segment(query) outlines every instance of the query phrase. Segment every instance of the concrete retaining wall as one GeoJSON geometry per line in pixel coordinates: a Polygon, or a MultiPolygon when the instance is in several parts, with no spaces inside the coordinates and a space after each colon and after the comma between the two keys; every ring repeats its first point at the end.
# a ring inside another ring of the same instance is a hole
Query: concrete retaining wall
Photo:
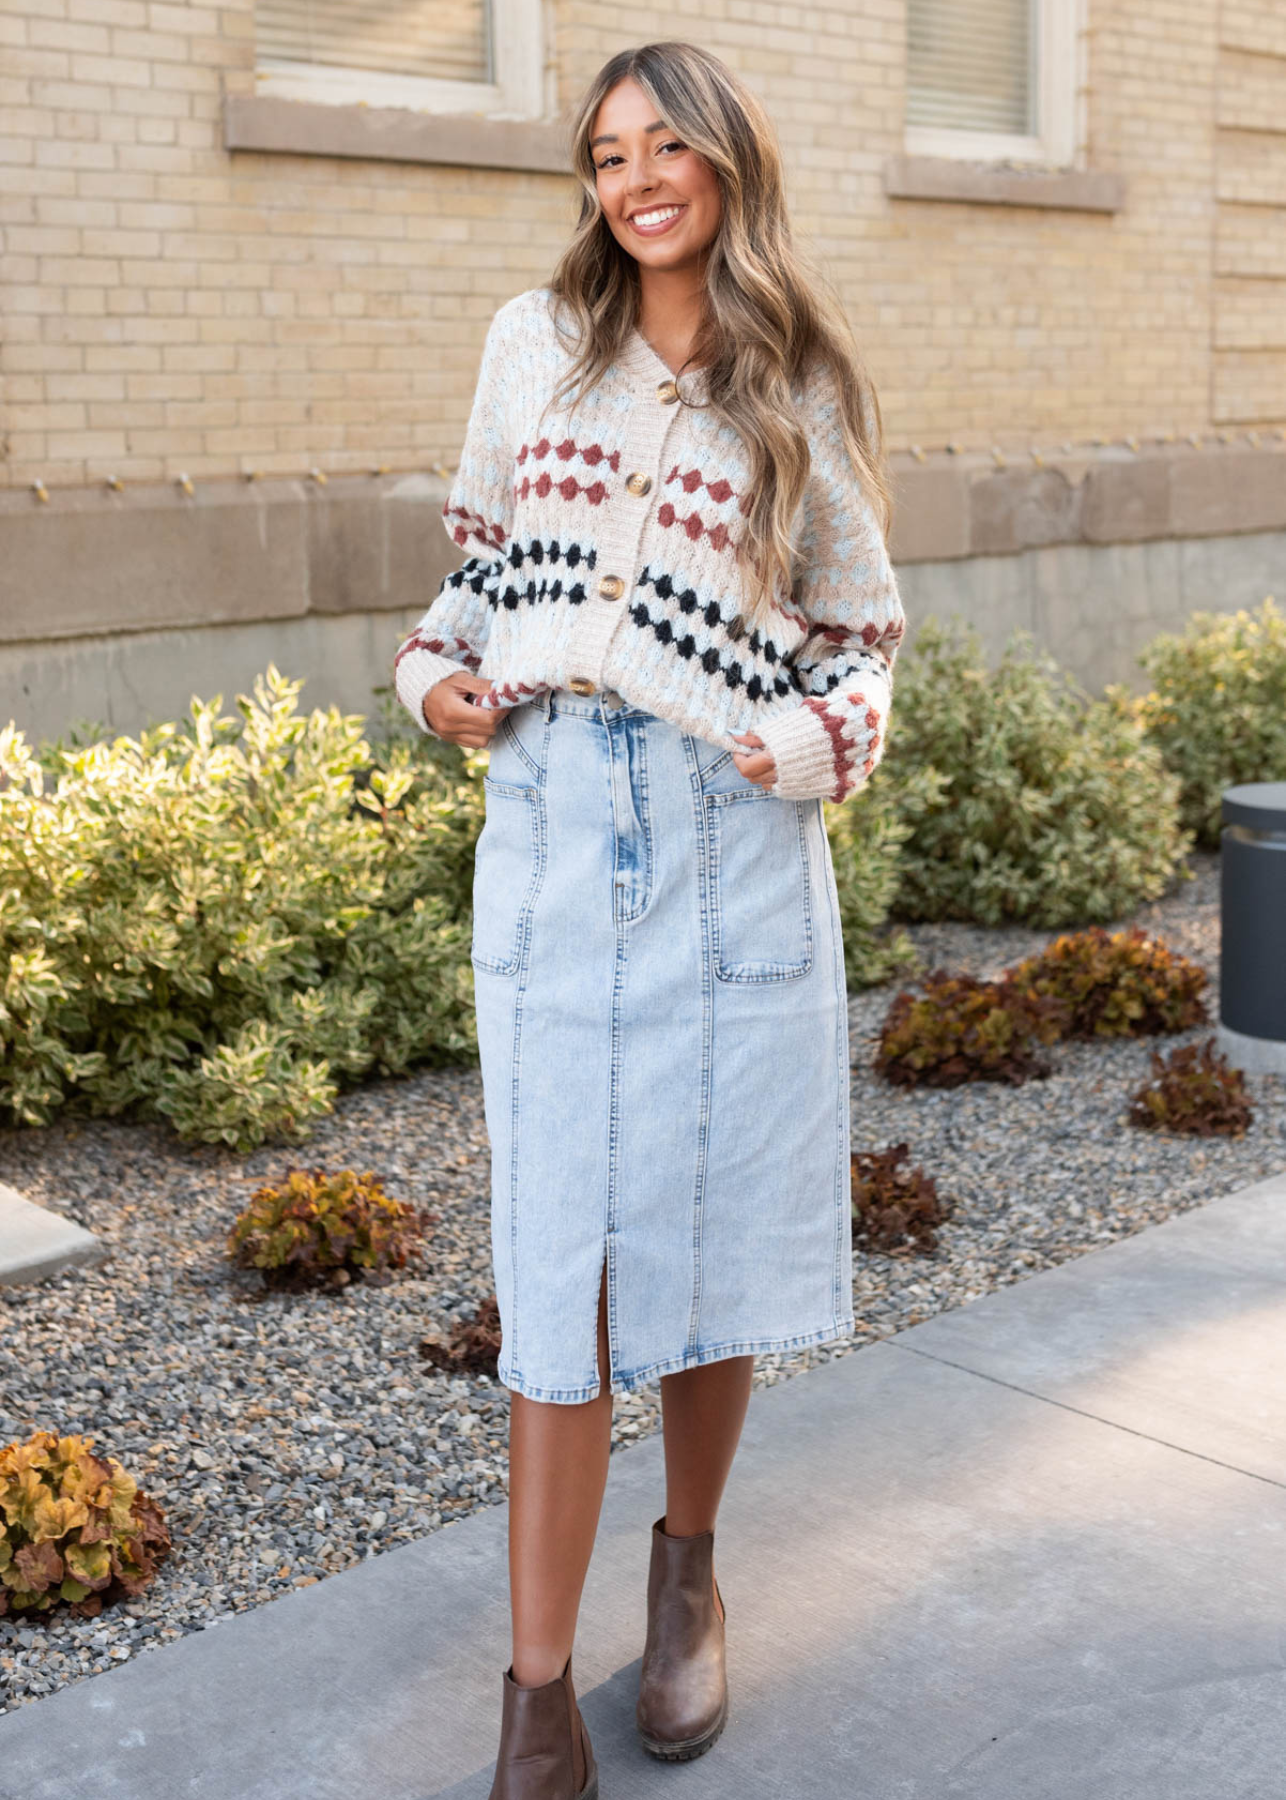
{"type": "MultiPolygon", "coordinates": [[[[125,731],[184,710],[191,695],[241,692],[268,662],[308,680],[307,699],[371,711],[373,689],[388,683],[393,650],[460,558],[442,527],[443,478],[406,476],[199,484],[190,496],[176,486],[54,491],[46,504],[28,494],[0,493],[0,724],[11,718],[34,737],[54,735],[85,718],[125,731]]],[[[1093,692],[1115,681],[1142,686],[1133,655],[1155,632],[1180,628],[1192,610],[1255,607],[1270,592],[1286,605],[1286,445],[1165,445],[1079,449],[1001,468],[981,454],[893,457],[897,510],[890,542],[914,639],[916,624],[929,615],[960,615],[977,625],[992,656],[1017,626],[1027,629],[1093,692]]]]}

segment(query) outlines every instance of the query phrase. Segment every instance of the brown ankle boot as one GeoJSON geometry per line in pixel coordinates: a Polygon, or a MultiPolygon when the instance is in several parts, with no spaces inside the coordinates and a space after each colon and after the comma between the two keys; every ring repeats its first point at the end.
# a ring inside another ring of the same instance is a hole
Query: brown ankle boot
{"type": "Polygon", "coordinates": [[[522,1687],[512,1679],[512,1664],[504,1676],[502,1727],[498,1757],[489,1800],[598,1800],[599,1784],[590,1739],[576,1701],[569,1658],[561,1676],[537,1687],[522,1687]]]}
{"type": "Polygon", "coordinates": [[[664,1533],[664,1516],[653,1525],[648,1590],[648,1621],[636,1716],[640,1739],[648,1753],[667,1760],[688,1760],[712,1748],[724,1728],[727,1710],[724,1607],[713,1578],[713,1531],[673,1538],[664,1533]]]}

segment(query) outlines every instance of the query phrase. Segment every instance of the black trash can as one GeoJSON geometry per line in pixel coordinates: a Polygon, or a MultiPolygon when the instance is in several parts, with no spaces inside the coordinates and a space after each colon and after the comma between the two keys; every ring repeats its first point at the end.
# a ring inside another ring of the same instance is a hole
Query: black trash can
{"type": "Polygon", "coordinates": [[[1286,781],[1238,785],[1225,790],[1222,797],[1221,900],[1221,977],[1219,1045],[1231,1062],[1249,1072],[1286,1073],[1286,781]]]}

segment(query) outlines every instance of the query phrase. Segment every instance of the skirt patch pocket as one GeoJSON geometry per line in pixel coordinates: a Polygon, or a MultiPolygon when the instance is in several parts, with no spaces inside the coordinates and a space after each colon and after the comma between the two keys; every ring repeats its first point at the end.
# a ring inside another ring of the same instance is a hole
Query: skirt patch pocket
{"type": "Polygon", "coordinates": [[[515,975],[522,963],[533,907],[544,866],[544,854],[540,791],[536,786],[515,785],[484,774],[485,820],[476,842],[473,884],[473,923],[471,957],[474,967],[505,975],[515,975]]]}
{"type": "Polygon", "coordinates": [[[774,795],[752,784],[708,795],[712,874],[713,936],[716,977],[727,982],[772,982],[802,977],[811,969],[814,955],[811,896],[804,803],[774,795]]]}

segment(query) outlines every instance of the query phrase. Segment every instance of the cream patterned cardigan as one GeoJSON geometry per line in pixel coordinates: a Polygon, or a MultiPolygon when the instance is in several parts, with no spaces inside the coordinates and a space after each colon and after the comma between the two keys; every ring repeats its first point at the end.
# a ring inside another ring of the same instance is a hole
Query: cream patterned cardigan
{"type": "Polygon", "coordinates": [[[396,656],[397,696],[427,733],[421,702],[431,686],[464,666],[493,684],[476,702],[495,708],[518,706],[543,688],[611,689],[690,734],[742,751],[732,733],[756,731],[776,759],[776,794],[841,801],[861,787],[882,754],[904,612],[881,530],[845,453],[830,376],[817,375],[794,396],[812,453],[812,469],[796,523],[796,577],[792,593],[780,592],[766,628],[749,630],[741,616],[743,568],[737,556],[749,469],[740,438],[705,408],[701,373],[683,374],[679,383],[639,333],[574,412],[545,407],[569,360],[552,324],[549,290],[536,288],[503,305],[490,326],[460,462],[443,512],[448,531],[469,560],[445,579],[436,599],[396,656]]]}

